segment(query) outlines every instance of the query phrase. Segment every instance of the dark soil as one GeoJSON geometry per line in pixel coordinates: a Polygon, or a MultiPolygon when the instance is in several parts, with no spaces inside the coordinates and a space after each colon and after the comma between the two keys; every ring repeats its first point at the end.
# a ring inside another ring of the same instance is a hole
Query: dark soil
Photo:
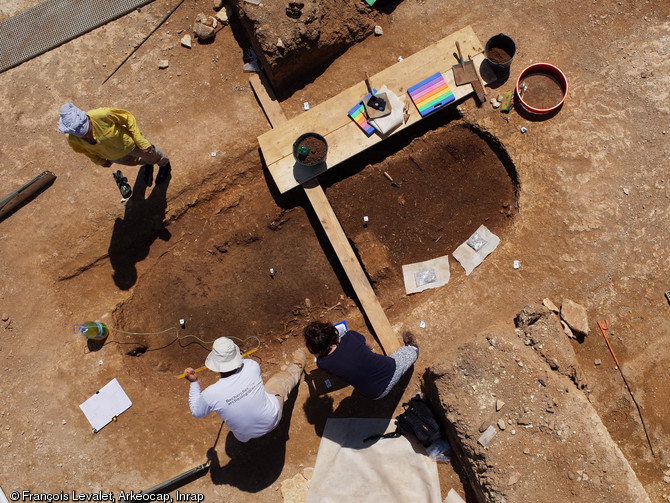
{"type": "Polygon", "coordinates": [[[313,165],[323,161],[327,151],[327,146],[325,142],[319,138],[314,136],[307,136],[300,144],[298,147],[305,145],[309,150],[309,152],[301,162],[308,165],[313,165]]]}
{"type": "Polygon", "coordinates": [[[526,84],[527,89],[523,94],[522,98],[525,103],[534,108],[542,110],[550,109],[559,104],[565,93],[565,89],[561,82],[553,75],[545,72],[534,72],[526,77],[521,84],[526,84]]]}
{"type": "Polygon", "coordinates": [[[509,62],[512,56],[508,51],[502,48],[498,47],[492,47],[487,51],[486,56],[488,59],[494,63],[501,64],[509,62]]]}
{"type": "MultiPolygon", "coordinates": [[[[187,366],[201,366],[214,338],[226,335],[244,339],[256,335],[264,343],[299,335],[307,322],[325,315],[332,322],[341,321],[353,303],[345,297],[338,259],[326,256],[330,246],[322,244],[302,207],[271,211],[270,195],[258,195],[254,207],[244,212],[224,194],[193,209],[181,222],[181,241],[160,257],[162,274],[148,272],[141,283],[136,283],[132,296],[117,309],[110,341],[122,342],[118,348],[124,355],[133,351],[160,371],[178,374],[187,366]],[[179,318],[185,318],[186,328],[177,330],[179,318]],[[171,331],[142,335],[136,333],[159,332],[174,327],[171,331]]],[[[460,121],[440,128],[412,141],[406,148],[328,188],[327,195],[347,235],[352,241],[380,297],[394,302],[404,297],[401,269],[402,265],[450,254],[482,224],[500,236],[516,210],[516,186],[500,159],[483,138],[460,121]],[[392,187],[383,172],[389,173],[400,187],[392,187]],[[363,227],[363,216],[369,216],[369,225],[363,227]]],[[[325,147],[318,139],[310,136],[308,145],[325,147]]],[[[252,349],[257,342],[248,340],[241,350],[252,349]]],[[[137,359],[128,357],[127,365],[136,366],[137,359]]]]}
{"type": "Polygon", "coordinates": [[[379,295],[391,294],[395,301],[404,295],[401,271],[402,265],[431,259],[451,253],[483,224],[500,236],[516,211],[516,199],[515,172],[510,176],[506,167],[488,143],[474,131],[459,121],[439,128],[413,140],[409,146],[379,163],[367,167],[356,175],[340,181],[327,190],[328,197],[346,233],[356,245],[364,265],[373,282],[386,276],[385,269],[393,273],[394,279],[379,295]],[[371,270],[368,255],[375,252],[383,257],[374,262],[371,270]],[[383,173],[388,173],[399,187],[393,187],[383,173]],[[365,215],[369,221],[364,224],[365,215]]]}

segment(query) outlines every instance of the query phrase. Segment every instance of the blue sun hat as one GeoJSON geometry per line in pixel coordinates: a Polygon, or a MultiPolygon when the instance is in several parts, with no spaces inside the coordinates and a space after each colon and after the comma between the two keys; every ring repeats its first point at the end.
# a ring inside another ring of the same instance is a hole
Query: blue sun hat
{"type": "Polygon", "coordinates": [[[58,127],[60,132],[66,134],[71,134],[78,137],[83,137],[89,131],[89,121],[86,113],[71,103],[66,103],[60,107],[60,118],[58,122],[58,127]]]}

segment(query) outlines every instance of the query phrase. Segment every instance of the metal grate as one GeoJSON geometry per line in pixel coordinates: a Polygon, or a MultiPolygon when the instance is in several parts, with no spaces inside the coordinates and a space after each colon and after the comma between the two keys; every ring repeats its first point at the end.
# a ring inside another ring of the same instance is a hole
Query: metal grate
{"type": "Polygon", "coordinates": [[[5,71],[62,44],[153,1],[154,0],[47,0],[0,23],[0,73],[5,71]]]}

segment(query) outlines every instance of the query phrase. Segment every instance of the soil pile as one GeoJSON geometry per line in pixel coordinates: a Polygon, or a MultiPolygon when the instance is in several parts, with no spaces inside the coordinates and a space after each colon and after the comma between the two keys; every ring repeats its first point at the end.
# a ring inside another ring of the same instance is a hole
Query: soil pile
{"type": "Polygon", "coordinates": [[[647,503],[650,499],[627,461],[584,394],[568,376],[552,371],[577,366],[571,346],[556,342],[566,338],[557,317],[543,308],[529,307],[517,319],[520,327],[515,335],[505,328],[493,328],[473,342],[464,346],[445,362],[428,370],[425,377],[428,392],[437,409],[443,412],[450,441],[467,474],[478,501],[497,502],[546,501],[549,493],[552,501],[589,501],[600,502],[621,501],[647,503]],[[552,345],[550,358],[537,356],[545,342],[552,345]]]}
{"type": "Polygon", "coordinates": [[[230,0],[238,15],[263,68],[274,85],[296,84],[296,81],[308,76],[312,78],[349,47],[366,38],[374,32],[374,23],[371,9],[363,2],[352,2],[345,0],[335,0],[327,2],[313,0],[304,2],[299,18],[290,17],[286,12],[286,3],[278,2],[264,2],[259,5],[255,5],[239,0],[230,0]]]}

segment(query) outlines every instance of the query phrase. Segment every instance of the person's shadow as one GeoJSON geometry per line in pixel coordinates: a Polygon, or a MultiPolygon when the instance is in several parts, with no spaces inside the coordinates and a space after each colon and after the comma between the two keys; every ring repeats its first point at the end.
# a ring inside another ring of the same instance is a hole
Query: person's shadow
{"type": "Polygon", "coordinates": [[[226,437],[225,450],[230,460],[225,466],[221,466],[215,449],[210,449],[207,454],[210,461],[210,472],[212,483],[216,485],[228,484],[246,492],[256,493],[272,485],[279,477],[284,467],[286,450],[286,443],[289,438],[289,427],[298,391],[297,385],[290,394],[283,408],[282,418],[278,426],[273,430],[260,438],[252,439],[245,443],[238,441],[230,431],[226,437]]]}
{"type": "Polygon", "coordinates": [[[305,377],[309,387],[310,394],[304,405],[304,411],[308,422],[314,426],[315,432],[321,438],[328,418],[386,418],[391,419],[403,394],[411,379],[413,367],[402,375],[402,377],[385,398],[377,400],[372,400],[364,397],[354,390],[350,396],[343,398],[335,410],[334,399],[327,394],[347,385],[336,377],[330,375],[319,369],[313,371],[305,377]],[[331,386],[327,389],[323,389],[322,382],[326,380],[330,381],[331,386]]]}
{"type": "Polygon", "coordinates": [[[114,271],[113,278],[116,285],[122,290],[127,290],[133,286],[137,279],[136,264],[147,257],[152,243],[158,238],[167,242],[172,236],[164,226],[164,219],[167,206],[166,192],[171,176],[160,185],[155,185],[147,198],[146,193],[148,188],[144,181],[145,169],[144,165],[139,171],[134,184],[132,196],[126,201],[124,219],[116,218],[108,251],[110,262],[114,271]]]}

